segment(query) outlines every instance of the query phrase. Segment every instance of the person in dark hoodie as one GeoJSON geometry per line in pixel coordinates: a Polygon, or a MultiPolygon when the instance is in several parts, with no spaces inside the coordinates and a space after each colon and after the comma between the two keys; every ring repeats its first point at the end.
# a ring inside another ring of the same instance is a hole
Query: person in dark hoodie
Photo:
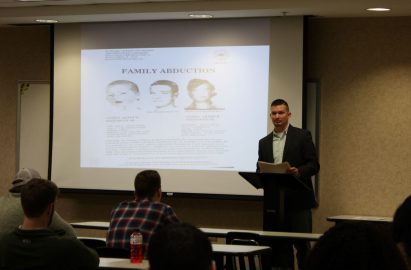
{"type": "Polygon", "coordinates": [[[21,192],[21,203],[24,213],[24,218],[22,224],[12,232],[4,234],[0,239],[0,269],[68,269],[72,270],[77,269],[97,269],[99,264],[99,258],[96,252],[86,246],[78,239],[64,235],[64,231],[61,232],[50,230],[49,226],[53,220],[55,200],[58,194],[58,187],[52,182],[44,179],[34,178],[22,187],[21,192]]]}

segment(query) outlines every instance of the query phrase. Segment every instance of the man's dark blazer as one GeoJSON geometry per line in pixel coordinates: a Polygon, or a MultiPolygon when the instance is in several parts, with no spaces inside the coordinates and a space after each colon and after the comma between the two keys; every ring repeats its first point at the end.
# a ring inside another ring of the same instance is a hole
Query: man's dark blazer
{"type": "MultiPolygon", "coordinates": [[[[290,165],[298,168],[300,175],[299,179],[307,185],[312,190],[308,191],[287,191],[286,196],[286,207],[291,207],[295,209],[305,209],[314,207],[316,204],[313,188],[311,180],[311,176],[315,175],[319,170],[320,166],[318,160],[315,147],[313,143],[311,134],[309,131],[294,127],[289,125],[285,142],[283,156],[283,162],[288,161],[290,165]]],[[[274,162],[273,151],[273,132],[272,132],[259,141],[258,156],[258,161],[274,162]]],[[[259,171],[258,164],[257,165],[257,171],[259,171]]]]}

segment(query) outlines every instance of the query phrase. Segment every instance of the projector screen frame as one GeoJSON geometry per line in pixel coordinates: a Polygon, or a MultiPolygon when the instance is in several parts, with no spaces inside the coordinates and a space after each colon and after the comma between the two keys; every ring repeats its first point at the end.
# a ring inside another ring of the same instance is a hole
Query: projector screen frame
{"type": "MultiPolygon", "coordinates": [[[[206,198],[214,199],[253,200],[262,200],[262,195],[241,195],[225,194],[203,193],[168,192],[167,191],[162,194],[167,197],[173,197],[206,198]]],[[[62,193],[75,193],[98,194],[119,194],[132,195],[132,179],[130,179],[130,190],[110,190],[74,188],[61,188],[62,193]]],[[[52,67],[51,72],[51,98],[54,99],[54,64],[55,64],[53,60],[55,56],[54,53],[54,28],[53,26],[51,32],[52,37],[51,42],[53,46],[51,46],[52,55],[51,64],[52,67]]],[[[52,124],[52,128],[50,130],[50,145],[49,168],[49,179],[52,175],[52,157],[53,137],[54,125],[52,124]]],[[[300,108],[291,106],[291,110],[294,118],[297,118],[300,123],[296,125],[302,125],[302,114],[303,106],[301,104],[300,108]]],[[[51,102],[51,118],[50,123],[55,123],[54,122],[54,111],[53,108],[55,103],[51,102]]],[[[301,102],[304,103],[303,88],[303,83],[304,79],[302,79],[301,90],[301,102]]],[[[270,89],[274,83],[272,76],[273,71],[270,70],[270,89]]],[[[268,129],[267,134],[273,128],[270,120],[268,117],[268,129]]],[[[304,74],[304,55],[303,53],[301,68],[302,66],[301,74],[304,74]]],[[[273,97],[269,97],[269,103],[270,103],[273,97]]],[[[267,112],[268,114],[269,105],[267,103],[267,112]]],[[[272,57],[270,50],[270,62],[272,57]]],[[[303,20],[303,25],[305,25],[305,20],[303,20]]],[[[292,100],[291,104],[296,104],[292,100]]],[[[274,18],[278,20],[282,18],[274,18]]],[[[304,49],[304,42],[302,46],[304,49]]]]}

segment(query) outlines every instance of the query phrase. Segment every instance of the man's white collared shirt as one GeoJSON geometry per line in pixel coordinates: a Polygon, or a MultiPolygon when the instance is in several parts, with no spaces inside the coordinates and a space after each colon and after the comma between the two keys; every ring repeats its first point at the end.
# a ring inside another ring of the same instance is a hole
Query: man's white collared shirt
{"type": "Polygon", "coordinates": [[[273,150],[274,164],[278,164],[283,162],[283,155],[286,138],[288,129],[288,126],[283,132],[279,133],[273,131],[273,150]]]}

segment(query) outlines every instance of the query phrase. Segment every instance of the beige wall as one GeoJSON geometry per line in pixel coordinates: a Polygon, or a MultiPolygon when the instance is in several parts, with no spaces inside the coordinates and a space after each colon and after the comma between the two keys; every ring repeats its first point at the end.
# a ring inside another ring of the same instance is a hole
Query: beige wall
{"type": "MultiPolygon", "coordinates": [[[[314,232],[322,232],[331,224],[325,220],[327,216],[341,214],[353,214],[391,216],[396,207],[411,191],[411,150],[407,139],[411,137],[411,92],[411,33],[411,17],[386,19],[381,18],[365,19],[313,19],[309,20],[308,59],[308,78],[318,80],[321,87],[320,158],[321,165],[320,178],[320,207],[314,211],[314,232]]],[[[0,193],[6,193],[16,167],[16,90],[17,80],[47,80],[49,75],[49,42],[47,27],[13,27],[0,29],[1,42],[0,47],[1,60],[0,65],[0,170],[0,193]]],[[[201,226],[226,227],[260,229],[262,219],[260,202],[179,198],[167,198],[166,202],[172,205],[180,218],[201,226]]],[[[112,195],[62,194],[58,203],[58,210],[62,216],[71,221],[90,220],[108,220],[111,207],[128,196],[112,195]]]]}
{"type": "Polygon", "coordinates": [[[315,212],[314,227],[316,231],[321,231],[328,225],[324,220],[328,215],[347,214],[391,216],[398,205],[411,191],[411,149],[409,142],[411,135],[411,18],[377,18],[373,19],[316,19],[309,22],[310,30],[308,68],[309,77],[320,81],[321,89],[320,157],[321,163],[320,195],[321,203],[320,208],[315,212]]]}
{"type": "Polygon", "coordinates": [[[0,173],[0,195],[8,190],[11,180],[15,173],[17,165],[16,164],[17,108],[17,85],[19,80],[39,80],[48,81],[50,74],[50,48],[49,44],[50,40],[49,26],[39,26],[27,27],[0,27],[0,173]]]}

